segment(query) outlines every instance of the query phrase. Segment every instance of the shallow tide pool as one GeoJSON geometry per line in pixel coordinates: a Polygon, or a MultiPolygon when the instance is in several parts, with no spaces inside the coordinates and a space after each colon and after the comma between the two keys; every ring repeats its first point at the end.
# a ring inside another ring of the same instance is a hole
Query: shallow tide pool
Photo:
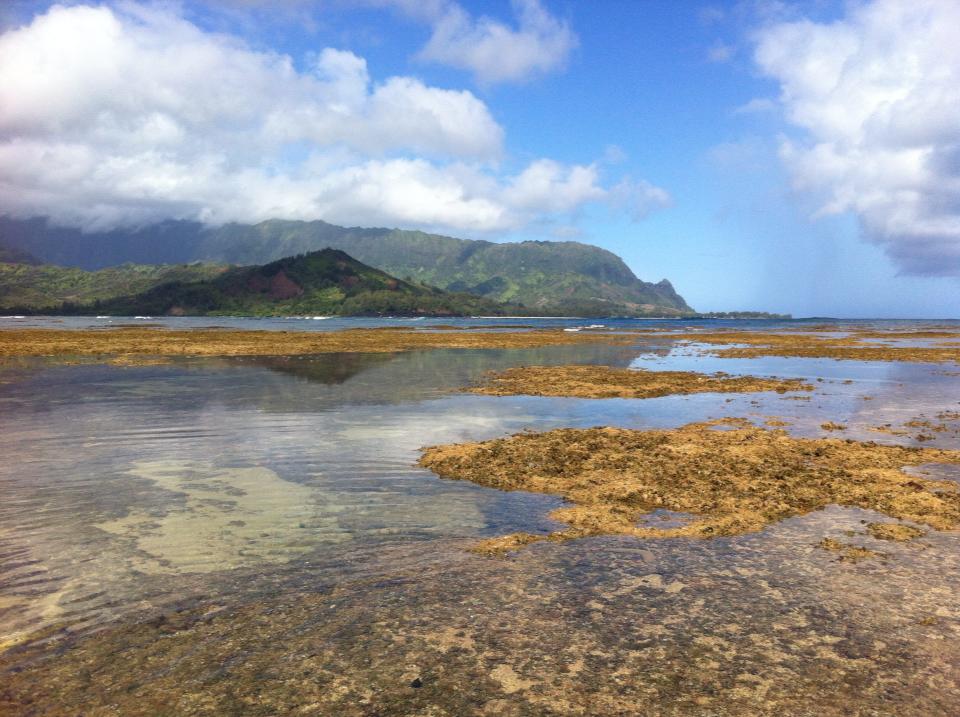
{"type": "Polygon", "coordinates": [[[601,538],[531,546],[507,558],[483,558],[466,550],[478,539],[518,531],[547,532],[558,527],[545,516],[561,502],[553,496],[502,492],[439,478],[414,465],[423,446],[563,427],[665,428],[728,415],[783,423],[794,434],[960,449],[960,422],[932,434],[902,424],[960,410],[960,378],[956,366],[776,358],[712,359],[666,338],[639,340],[635,346],[584,345],[527,350],[458,350],[284,358],[181,360],[154,366],[65,365],[34,359],[0,367],[0,649],[0,667],[11,681],[0,706],[27,715],[26,694],[38,700],[37,713],[106,713],[113,704],[124,714],[572,714],[956,714],[960,703],[960,534],[934,531],[909,544],[874,540],[862,528],[879,515],[837,506],[779,523],[760,533],[708,541],[601,538]],[[813,394],[701,394],[641,400],[490,397],[457,392],[489,370],[521,365],[579,363],[807,378],[817,387],[813,394]],[[817,547],[823,536],[854,541],[883,554],[855,564],[817,547]],[[846,426],[839,435],[821,427],[827,421],[846,426]]]}

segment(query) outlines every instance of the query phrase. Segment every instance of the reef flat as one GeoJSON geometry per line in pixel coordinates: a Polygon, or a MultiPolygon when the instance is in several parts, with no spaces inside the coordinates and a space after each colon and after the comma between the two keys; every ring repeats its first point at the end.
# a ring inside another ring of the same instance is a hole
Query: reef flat
{"type": "Polygon", "coordinates": [[[950,364],[759,359],[727,362],[712,352],[756,346],[767,336],[797,334],[856,347],[945,348],[939,325],[919,331],[848,331],[839,326],[758,328],[755,344],[708,344],[694,327],[525,331],[495,324],[459,329],[403,322],[390,329],[306,333],[301,324],[248,322],[241,333],[208,325],[185,331],[137,326],[65,332],[48,360],[29,352],[0,357],[0,452],[9,457],[0,467],[0,715],[306,715],[476,717],[819,715],[927,715],[960,713],[960,377],[950,364]],[[132,351],[71,354],[68,341],[85,333],[97,348],[146,342],[132,351]],[[425,445],[437,445],[437,466],[415,467],[425,445]],[[523,398],[574,394],[585,399],[616,393],[623,401],[523,398]]]}
{"type": "Polygon", "coordinates": [[[707,348],[705,352],[722,358],[754,358],[771,356],[817,358],[829,358],[841,360],[924,362],[935,363],[951,362],[960,363],[960,333],[954,331],[904,331],[892,332],[864,331],[838,332],[838,335],[824,336],[828,332],[837,332],[837,327],[815,330],[777,332],[732,330],[697,333],[688,332],[669,334],[658,332],[652,335],[667,336],[676,340],[709,345],[725,345],[729,348],[707,348]]]}
{"type": "Polygon", "coordinates": [[[558,541],[600,535],[709,538],[755,532],[786,518],[805,514],[833,504],[863,508],[944,530],[960,526],[960,485],[953,481],[930,480],[903,472],[901,468],[929,463],[960,464],[960,451],[898,447],[846,440],[794,438],[782,430],[759,428],[740,418],[689,424],[678,429],[641,431],[617,428],[561,429],[539,433],[521,433],[508,438],[426,448],[419,462],[443,478],[468,480],[487,487],[560,495],[572,505],[554,510],[550,517],[570,527],[547,534],[517,533],[480,542],[475,549],[484,553],[500,553],[542,540],[558,541]],[[638,524],[645,514],[655,511],[670,511],[690,517],[672,528],[638,524]]]}
{"type": "Polygon", "coordinates": [[[524,366],[488,374],[480,385],[466,389],[472,393],[501,396],[510,395],[524,395],[590,398],[650,398],[670,395],[715,392],[719,393],[811,391],[813,387],[804,381],[797,379],[779,379],[748,376],[732,376],[724,373],[708,374],[686,371],[653,371],[614,368],[607,366],[569,365],[565,366],[524,366]]]}
{"type": "Polygon", "coordinates": [[[633,340],[631,336],[586,334],[556,330],[538,330],[507,332],[449,331],[437,332],[398,328],[355,329],[327,332],[309,332],[214,329],[168,330],[156,328],[119,328],[88,330],[32,329],[0,329],[0,357],[45,356],[76,356],[110,358],[125,357],[132,362],[139,357],[176,356],[287,356],[342,352],[377,353],[443,348],[462,349],[490,348],[495,349],[529,348],[597,342],[626,344],[633,340]]]}

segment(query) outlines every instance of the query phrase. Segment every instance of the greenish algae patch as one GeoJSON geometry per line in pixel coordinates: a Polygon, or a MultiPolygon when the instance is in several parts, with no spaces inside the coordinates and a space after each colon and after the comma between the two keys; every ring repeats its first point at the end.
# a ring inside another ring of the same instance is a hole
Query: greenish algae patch
{"type": "Polygon", "coordinates": [[[641,431],[616,428],[562,429],[541,433],[522,433],[508,438],[426,448],[419,463],[444,478],[468,480],[489,487],[560,495],[572,504],[551,512],[550,517],[570,527],[547,535],[515,534],[481,542],[475,548],[480,553],[499,554],[541,540],[557,541],[597,535],[710,538],[755,532],[786,518],[806,514],[833,504],[868,509],[942,530],[960,526],[960,485],[953,481],[931,480],[905,473],[901,468],[929,463],[960,464],[960,451],[898,447],[831,438],[815,439],[795,438],[782,431],[755,427],[743,418],[690,424],[679,429],[641,431]],[[661,528],[636,525],[643,515],[659,509],[691,514],[697,519],[675,527],[661,528]]]}
{"type": "Polygon", "coordinates": [[[222,468],[180,461],[140,462],[130,471],[131,475],[151,481],[163,489],[182,494],[184,498],[182,505],[167,508],[163,515],[136,509],[121,518],[97,524],[100,529],[130,541],[140,557],[135,561],[137,569],[145,573],[208,572],[239,567],[260,562],[285,562],[306,551],[315,543],[315,533],[319,530],[332,540],[347,540],[347,534],[337,528],[336,518],[318,518],[313,490],[285,480],[265,467],[222,468]]]}

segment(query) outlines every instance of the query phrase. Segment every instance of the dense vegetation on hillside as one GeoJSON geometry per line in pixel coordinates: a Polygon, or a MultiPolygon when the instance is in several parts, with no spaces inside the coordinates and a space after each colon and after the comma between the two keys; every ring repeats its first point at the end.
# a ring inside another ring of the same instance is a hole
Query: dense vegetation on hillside
{"type": "Polygon", "coordinates": [[[406,280],[454,291],[468,292],[494,300],[520,303],[535,312],[580,315],[680,315],[693,311],[666,280],[654,284],[639,280],[619,257],[601,248],[576,242],[538,242],[504,243],[458,239],[415,231],[337,227],[320,221],[305,222],[272,220],[253,225],[231,224],[213,228],[190,222],[166,222],[142,229],[92,233],[52,227],[43,220],[18,221],[0,217],[0,241],[32,253],[48,262],[95,268],[131,261],[152,262],[214,261],[235,264],[258,264],[327,247],[340,249],[364,263],[406,280]]]}
{"type": "Polygon", "coordinates": [[[228,267],[208,264],[172,265],[125,265],[93,272],[62,266],[0,262],[0,309],[22,308],[31,310],[58,309],[63,303],[82,304],[142,293],[160,284],[176,281],[186,282],[213,278],[223,273],[228,267]]]}
{"type": "Polygon", "coordinates": [[[285,253],[321,244],[343,249],[359,260],[397,276],[408,278],[453,291],[466,291],[500,301],[518,302],[532,308],[561,308],[587,304],[591,314],[640,313],[663,313],[659,308],[682,312],[691,310],[667,282],[651,284],[638,280],[618,256],[600,248],[575,242],[542,242],[498,243],[457,239],[414,231],[372,229],[347,229],[319,222],[268,221],[252,226],[228,225],[203,233],[201,256],[235,262],[252,261],[265,250],[285,253]]]}
{"type": "Polygon", "coordinates": [[[214,278],[200,281],[178,281],[157,286],[139,295],[98,302],[91,307],[66,307],[67,311],[82,313],[91,310],[112,315],[244,315],[249,316],[318,314],[363,315],[447,315],[507,313],[511,308],[473,295],[448,293],[435,288],[403,281],[357,261],[342,251],[326,249],[308,254],[285,258],[266,265],[231,269],[214,278]]]}

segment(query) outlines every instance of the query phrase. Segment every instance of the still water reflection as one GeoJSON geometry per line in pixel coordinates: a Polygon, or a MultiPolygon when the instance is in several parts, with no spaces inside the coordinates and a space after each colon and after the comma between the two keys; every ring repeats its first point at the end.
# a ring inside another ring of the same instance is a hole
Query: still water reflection
{"type": "Polygon", "coordinates": [[[195,575],[232,570],[262,570],[350,541],[415,540],[433,536],[474,536],[505,529],[549,529],[544,514],[557,503],[551,497],[497,493],[464,483],[441,481],[413,465],[423,444],[499,434],[535,424],[538,416],[521,401],[506,405],[450,392],[488,370],[521,363],[592,361],[626,366],[637,352],[614,347],[592,346],[516,352],[440,351],[391,355],[347,354],[312,357],[190,361],[142,367],[23,365],[3,373],[0,448],[6,459],[0,467],[0,554],[0,634],[9,641],[53,621],[72,621],[76,630],[150,601],[205,588],[195,575]]]}

